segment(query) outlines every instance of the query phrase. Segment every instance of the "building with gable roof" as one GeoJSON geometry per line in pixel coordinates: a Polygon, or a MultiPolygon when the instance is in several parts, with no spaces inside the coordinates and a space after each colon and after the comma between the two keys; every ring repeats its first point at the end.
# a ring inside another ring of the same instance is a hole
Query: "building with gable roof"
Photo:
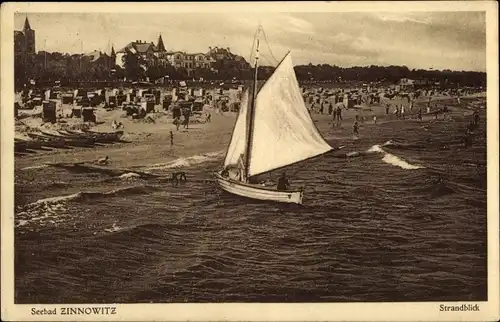
{"type": "Polygon", "coordinates": [[[36,53],[35,40],[35,30],[32,29],[29,22],[28,17],[26,17],[22,31],[14,31],[14,50],[15,54],[22,54],[33,55],[36,53]]]}
{"type": "Polygon", "coordinates": [[[181,68],[185,69],[188,75],[192,76],[197,69],[211,70],[215,72],[222,68],[228,68],[245,70],[251,67],[244,58],[231,52],[229,47],[225,48],[215,47],[209,47],[208,53],[187,53],[183,51],[167,51],[160,33],[156,46],[153,42],[149,42],[138,40],[131,42],[121,49],[116,52],[115,59],[116,66],[124,67],[124,57],[130,54],[140,56],[145,63],[146,67],[153,66],[163,66],[170,65],[176,68],[181,68]]]}
{"type": "Polygon", "coordinates": [[[152,42],[149,43],[145,41],[138,40],[131,42],[121,49],[116,52],[115,59],[115,64],[123,68],[124,64],[122,58],[128,54],[132,54],[140,56],[146,63],[149,66],[165,65],[168,63],[166,58],[167,52],[160,33],[158,40],[158,44],[156,45],[152,42]]]}

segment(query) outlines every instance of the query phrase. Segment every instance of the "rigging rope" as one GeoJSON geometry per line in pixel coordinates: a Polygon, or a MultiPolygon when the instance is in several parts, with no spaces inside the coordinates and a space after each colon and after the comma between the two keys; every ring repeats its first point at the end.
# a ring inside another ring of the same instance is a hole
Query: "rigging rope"
{"type": "Polygon", "coordinates": [[[268,56],[262,53],[260,53],[261,57],[265,59],[266,61],[272,65],[276,65],[276,63],[274,63],[271,59],[270,60],[268,56]]]}
{"type": "Polygon", "coordinates": [[[275,58],[274,54],[273,54],[268,41],[267,36],[264,30],[265,29],[262,29],[262,33],[264,37],[264,39],[266,43],[272,58],[276,61],[275,62],[274,64],[276,65],[280,62],[275,58]]]}

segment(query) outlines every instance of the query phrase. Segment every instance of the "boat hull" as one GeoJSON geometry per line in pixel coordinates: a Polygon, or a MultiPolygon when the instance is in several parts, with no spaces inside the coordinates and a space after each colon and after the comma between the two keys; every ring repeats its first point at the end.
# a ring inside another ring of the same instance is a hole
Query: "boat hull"
{"type": "Polygon", "coordinates": [[[219,187],[223,190],[232,194],[248,198],[266,201],[271,201],[283,203],[287,203],[302,204],[303,191],[278,191],[274,189],[270,189],[259,185],[249,184],[244,183],[221,176],[219,173],[215,173],[216,180],[219,187]]]}

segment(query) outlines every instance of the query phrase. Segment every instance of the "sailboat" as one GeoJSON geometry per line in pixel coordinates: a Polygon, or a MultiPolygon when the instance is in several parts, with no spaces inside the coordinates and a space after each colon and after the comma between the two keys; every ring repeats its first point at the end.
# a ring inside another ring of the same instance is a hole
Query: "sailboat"
{"type": "Polygon", "coordinates": [[[257,38],[257,50],[255,60],[255,71],[252,91],[246,90],[243,94],[238,115],[234,127],[230,143],[225,157],[223,169],[215,174],[215,178],[219,187],[223,190],[232,194],[253,199],[286,203],[302,204],[303,196],[303,188],[282,190],[278,191],[276,187],[257,183],[252,179],[256,176],[313,158],[333,150],[318,131],[306,107],[294,70],[290,51],[285,56],[257,94],[258,51],[259,42],[257,38]]]}

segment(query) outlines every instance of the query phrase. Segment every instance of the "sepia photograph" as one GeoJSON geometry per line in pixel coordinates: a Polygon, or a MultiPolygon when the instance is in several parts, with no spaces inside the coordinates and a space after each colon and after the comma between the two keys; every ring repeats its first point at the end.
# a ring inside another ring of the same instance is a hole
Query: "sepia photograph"
{"type": "MultiPolygon", "coordinates": [[[[9,39],[2,35],[2,53],[9,52],[11,61],[2,60],[2,96],[9,96],[8,105],[2,99],[2,171],[7,171],[3,158],[12,158],[12,182],[2,177],[2,202],[8,186],[12,190],[11,205],[2,208],[2,238],[11,235],[12,305],[21,307],[27,319],[81,319],[122,318],[118,304],[270,304],[427,303],[433,307],[430,317],[455,320],[485,314],[490,301],[498,299],[498,284],[492,289],[490,273],[498,274],[498,241],[488,234],[489,227],[498,236],[498,205],[489,206],[498,192],[498,150],[491,155],[490,145],[498,145],[498,70],[498,57],[489,58],[490,48],[496,53],[499,36],[488,37],[488,16],[492,10],[497,34],[496,4],[490,2],[464,3],[464,10],[450,5],[427,9],[373,4],[374,10],[324,3],[326,10],[310,10],[300,1],[292,11],[275,2],[272,10],[262,3],[204,4],[155,3],[153,8],[135,11],[133,3],[97,8],[98,2],[61,10],[47,4],[9,8],[9,39]]],[[[414,317],[392,316],[400,321],[414,317]]],[[[153,319],[144,310],[143,319],[153,319]]]]}

